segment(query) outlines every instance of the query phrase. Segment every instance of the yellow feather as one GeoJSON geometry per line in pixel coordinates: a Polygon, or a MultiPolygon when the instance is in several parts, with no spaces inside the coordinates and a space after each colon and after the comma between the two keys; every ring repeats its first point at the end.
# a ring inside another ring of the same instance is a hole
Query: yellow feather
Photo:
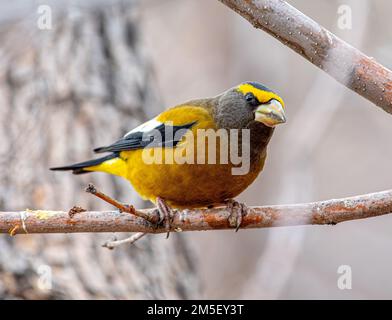
{"type": "Polygon", "coordinates": [[[214,126],[213,120],[210,113],[206,108],[187,105],[180,105],[182,106],[177,106],[169,109],[161,113],[157,118],[157,120],[163,123],[171,122],[173,126],[174,125],[180,125],[187,124],[194,121],[198,121],[200,123],[209,122],[209,127],[213,128],[214,126]]]}
{"type": "Polygon", "coordinates": [[[246,83],[238,86],[237,89],[240,92],[245,95],[245,94],[249,93],[253,93],[260,103],[267,103],[269,100],[274,99],[278,100],[282,105],[284,108],[284,103],[282,99],[276,94],[272,92],[265,91],[257,88],[251,85],[251,84],[246,83]]]}
{"type": "Polygon", "coordinates": [[[126,178],[127,174],[127,162],[120,158],[115,158],[106,161],[98,165],[84,168],[84,170],[89,171],[94,171],[105,172],[111,174],[120,176],[126,178]]]}
{"type": "MultiPolygon", "coordinates": [[[[261,157],[260,162],[254,163],[249,173],[244,175],[232,175],[231,170],[233,166],[231,163],[224,165],[220,164],[218,159],[217,164],[180,164],[175,162],[167,163],[168,158],[172,159],[184,154],[188,143],[192,143],[195,151],[201,149],[196,145],[201,143],[197,138],[188,140],[189,135],[197,136],[197,129],[217,129],[212,117],[207,109],[201,107],[187,106],[179,106],[163,112],[156,120],[163,122],[172,121],[175,126],[198,120],[197,122],[183,138],[175,148],[150,148],[121,152],[120,156],[127,162],[127,178],[141,196],[154,202],[158,196],[164,199],[173,207],[199,207],[237,196],[254,180],[262,169],[264,164],[265,156],[261,157]],[[162,158],[162,163],[148,163],[142,158],[145,152],[161,152],[162,158]],[[233,186],[228,190],[227,185],[233,186]]],[[[217,142],[216,150],[219,150],[219,142],[217,142]]],[[[208,140],[201,142],[207,144],[208,140]]],[[[207,145],[204,150],[208,150],[207,145]]]]}

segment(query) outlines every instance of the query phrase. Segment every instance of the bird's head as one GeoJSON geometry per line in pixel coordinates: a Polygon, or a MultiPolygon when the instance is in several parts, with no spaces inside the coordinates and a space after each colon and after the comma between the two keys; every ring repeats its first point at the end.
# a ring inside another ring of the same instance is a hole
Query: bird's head
{"type": "Polygon", "coordinates": [[[218,98],[215,113],[220,126],[228,128],[244,128],[252,121],[257,121],[269,127],[274,127],[279,124],[286,122],[286,118],[284,108],[284,103],[281,97],[266,87],[256,82],[245,82],[225,92],[216,98],[218,98]]]}

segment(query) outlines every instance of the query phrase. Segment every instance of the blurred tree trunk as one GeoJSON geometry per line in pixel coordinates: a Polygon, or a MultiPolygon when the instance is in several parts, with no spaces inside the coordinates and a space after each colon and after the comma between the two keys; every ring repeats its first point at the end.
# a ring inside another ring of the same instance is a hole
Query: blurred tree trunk
{"type": "MultiPolygon", "coordinates": [[[[52,30],[40,30],[37,26],[38,16],[10,23],[0,29],[0,138],[0,209],[14,210],[27,208],[68,209],[77,204],[90,209],[109,208],[105,204],[83,192],[84,186],[92,181],[101,189],[118,199],[139,206],[143,205],[127,183],[118,178],[103,174],[73,176],[67,173],[54,173],[47,170],[51,166],[66,164],[92,158],[91,148],[112,142],[128,130],[159,111],[160,107],[150,69],[138,39],[137,7],[130,1],[125,4],[118,3],[106,7],[98,6],[87,9],[67,8],[52,8],[52,30]]],[[[0,298],[70,298],[74,299],[97,298],[198,298],[199,288],[190,253],[182,236],[175,233],[167,242],[162,235],[145,237],[133,247],[123,246],[111,251],[100,247],[111,235],[27,235],[12,237],[0,234],[0,298]],[[46,283],[52,284],[52,288],[42,286],[46,283]]]]}

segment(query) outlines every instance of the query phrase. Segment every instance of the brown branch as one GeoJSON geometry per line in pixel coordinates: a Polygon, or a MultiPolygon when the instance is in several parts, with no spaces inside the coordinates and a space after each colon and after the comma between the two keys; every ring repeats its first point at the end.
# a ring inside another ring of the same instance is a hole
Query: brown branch
{"type": "Polygon", "coordinates": [[[349,88],[380,107],[388,113],[392,113],[392,72],[386,68],[347,43],[284,1],[280,0],[219,0],[249,21],[255,27],[265,31],[301,55],[309,61],[349,88]]]}
{"type": "MultiPolygon", "coordinates": [[[[340,222],[384,215],[392,212],[392,190],[342,199],[336,199],[304,204],[251,207],[242,220],[241,228],[259,228],[283,226],[312,225],[336,224],[340,222]]],[[[88,232],[128,232],[163,233],[167,231],[163,225],[157,226],[139,217],[130,214],[117,211],[105,211],[99,212],[89,211],[83,212],[70,216],[66,211],[26,210],[18,212],[0,212],[0,233],[65,233],[88,232]]],[[[171,230],[176,232],[185,231],[233,229],[229,221],[230,212],[225,207],[218,207],[209,209],[179,210],[175,211],[171,225],[171,230]]],[[[146,215],[153,214],[155,209],[137,210],[146,215]]]]}

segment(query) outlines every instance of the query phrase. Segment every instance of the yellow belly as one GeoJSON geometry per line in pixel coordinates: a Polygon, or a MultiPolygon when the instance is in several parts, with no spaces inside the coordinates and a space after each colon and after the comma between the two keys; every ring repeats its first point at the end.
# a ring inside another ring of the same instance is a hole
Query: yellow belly
{"type": "MultiPolygon", "coordinates": [[[[216,130],[215,124],[209,111],[205,108],[190,106],[181,106],[181,113],[176,113],[177,108],[170,109],[159,115],[158,120],[165,123],[171,121],[173,125],[195,122],[196,123],[183,137],[180,143],[175,148],[148,148],[121,152],[120,157],[97,166],[88,169],[92,171],[102,171],[121,176],[129,180],[139,194],[144,198],[155,202],[157,197],[161,197],[173,207],[200,207],[222,202],[227,199],[235,197],[248,187],[254,180],[262,169],[265,161],[265,153],[253,157],[248,173],[243,175],[233,175],[231,169],[235,166],[230,163],[222,164],[219,158],[220,152],[216,153],[217,161],[212,164],[208,157],[209,139],[200,139],[197,130],[202,129],[216,130]],[[188,146],[193,146],[190,158],[194,158],[194,164],[188,162],[182,164],[176,161],[189,151],[188,146]],[[161,154],[161,162],[151,161],[151,157],[145,157],[150,153],[161,154]],[[200,163],[197,159],[200,153],[205,160],[200,163]]],[[[220,149],[221,140],[217,139],[215,151],[220,149]]]]}
{"type": "Polygon", "coordinates": [[[172,207],[200,207],[222,202],[227,199],[235,197],[247,188],[254,180],[262,169],[264,164],[265,156],[260,158],[258,162],[252,165],[251,169],[248,174],[242,175],[233,175],[231,170],[233,166],[230,164],[182,164],[175,163],[171,164],[147,164],[143,159],[142,150],[128,152],[127,167],[128,168],[127,177],[138,193],[144,198],[155,202],[156,198],[160,197],[167,201],[172,207]]]}

